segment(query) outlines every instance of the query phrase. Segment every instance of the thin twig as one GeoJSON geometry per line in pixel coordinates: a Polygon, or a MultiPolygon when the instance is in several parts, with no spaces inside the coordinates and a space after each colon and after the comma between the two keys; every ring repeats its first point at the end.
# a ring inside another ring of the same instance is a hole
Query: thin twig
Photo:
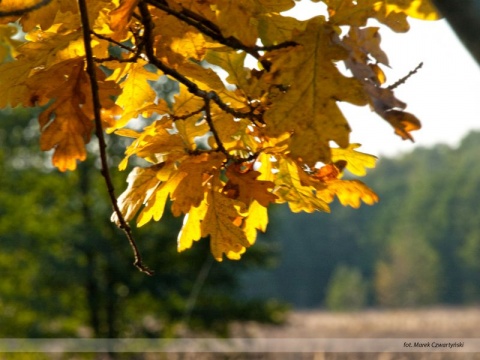
{"type": "Polygon", "coordinates": [[[28,13],[39,9],[49,4],[52,0],[42,0],[37,3],[37,4],[27,7],[20,9],[8,11],[0,11],[0,17],[18,16],[22,16],[28,13]]]}
{"type": "Polygon", "coordinates": [[[205,118],[210,129],[213,135],[218,147],[218,150],[225,154],[228,158],[229,157],[229,153],[228,152],[225,148],[214,125],[210,109],[210,98],[206,97],[204,101],[205,101],[205,118]]]}
{"type": "Polygon", "coordinates": [[[122,43],[101,34],[96,33],[95,31],[91,31],[91,33],[98,38],[104,40],[113,44],[133,54],[133,56],[126,58],[119,58],[115,56],[111,55],[105,58],[94,58],[94,62],[101,63],[111,61],[116,61],[125,63],[126,62],[137,62],[138,58],[142,57],[143,44],[140,44],[135,48],[130,47],[123,44],[122,43]]]}
{"type": "Polygon", "coordinates": [[[169,114],[169,117],[174,121],[181,120],[185,120],[191,117],[201,113],[201,112],[205,111],[205,106],[204,106],[199,109],[190,113],[181,116],[177,116],[173,114],[169,114]]]}
{"type": "Polygon", "coordinates": [[[111,38],[98,33],[92,30],[93,31],[90,31],[94,36],[98,38],[112,43],[125,50],[130,52],[135,53],[135,49],[132,48],[123,44],[122,43],[111,38]]]}
{"type": "Polygon", "coordinates": [[[405,76],[400,79],[393,84],[387,87],[388,90],[393,90],[399,86],[403,84],[413,75],[417,73],[419,69],[423,66],[423,62],[420,62],[415,69],[411,71],[405,76]]]}
{"type": "Polygon", "coordinates": [[[94,63],[93,54],[90,41],[91,41],[90,34],[91,34],[87,9],[86,0],[78,0],[82,24],[84,44],[86,56],[87,72],[89,77],[92,94],[96,135],[99,143],[101,164],[101,172],[104,178],[114,211],[118,218],[120,224],[119,226],[124,232],[132,248],[134,255],[134,265],[141,271],[149,275],[153,275],[153,272],[144,265],[139,251],[131,231],[130,227],[124,218],[118,205],[111,176],[109,172],[106,150],[106,144],[102,128],[101,111],[101,105],[99,97],[99,91],[96,74],[96,68],[94,63]]]}
{"type": "Polygon", "coordinates": [[[122,63],[134,63],[138,61],[138,57],[133,57],[122,59],[112,55],[111,56],[104,58],[94,58],[93,61],[97,63],[103,63],[112,61],[116,61],[122,63]]]}

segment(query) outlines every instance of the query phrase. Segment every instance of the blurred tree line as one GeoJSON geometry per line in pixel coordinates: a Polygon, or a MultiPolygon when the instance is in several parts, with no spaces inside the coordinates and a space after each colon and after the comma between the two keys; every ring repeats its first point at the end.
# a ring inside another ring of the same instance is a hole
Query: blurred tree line
{"type": "Polygon", "coordinates": [[[297,307],[324,307],[335,310],[356,309],[368,306],[401,307],[437,304],[471,304],[480,302],[480,163],[477,158],[480,151],[480,133],[474,132],[467,136],[457,149],[442,144],[429,149],[421,148],[397,158],[381,159],[376,168],[363,180],[380,195],[380,202],[374,206],[363,206],[358,210],[335,206],[330,214],[291,214],[286,206],[272,218],[269,236],[276,241],[281,250],[280,266],[273,271],[261,271],[247,275],[247,285],[254,281],[267,285],[245,288],[248,294],[274,296],[292,303],[297,307]]]}
{"type": "MultiPolygon", "coordinates": [[[[168,218],[159,223],[134,231],[145,262],[157,272],[151,278],[134,269],[132,254],[126,238],[110,221],[111,209],[94,153],[95,141],[91,145],[92,155],[77,171],[63,174],[50,167],[49,155],[41,153],[38,147],[38,123],[32,110],[14,109],[0,113],[0,277],[0,337],[51,337],[88,336],[105,338],[124,337],[175,336],[191,329],[226,334],[229,322],[247,320],[278,322],[283,318],[285,306],[274,301],[246,300],[239,295],[239,275],[247,269],[269,266],[275,258],[267,243],[258,245],[240,262],[215,263],[210,253],[208,241],[201,241],[189,251],[178,255],[176,248],[176,237],[181,219],[168,218]]],[[[110,142],[108,149],[114,164],[122,156],[120,143],[110,142]]],[[[125,174],[112,169],[117,190],[125,188],[125,174]]]]}
{"type": "MultiPolygon", "coordinates": [[[[480,165],[477,159],[480,148],[480,133],[471,133],[456,149],[441,145],[430,149],[419,149],[397,158],[380,160],[378,165],[365,180],[381,197],[380,204],[353,209],[335,206],[330,214],[291,214],[286,207],[272,207],[268,236],[262,236],[240,262],[215,263],[209,252],[208,241],[202,240],[186,253],[178,254],[176,250],[176,236],[181,219],[170,218],[134,231],[146,263],[157,271],[154,277],[144,276],[133,267],[130,249],[124,236],[109,221],[110,208],[94,155],[75,172],[62,174],[51,168],[49,157],[38,150],[36,114],[17,108],[1,114],[0,141],[0,275],[0,337],[95,336],[99,337],[174,336],[189,328],[226,334],[229,322],[237,320],[282,321],[285,308],[281,303],[265,299],[275,297],[299,307],[325,307],[333,310],[360,309],[367,306],[399,307],[438,304],[459,304],[478,303],[480,299],[480,165]],[[278,267],[274,268],[277,253],[281,253],[278,267]]],[[[122,145],[112,142],[108,146],[113,164],[119,161],[122,145]]],[[[113,172],[118,190],[125,186],[125,173],[113,172]]]]}

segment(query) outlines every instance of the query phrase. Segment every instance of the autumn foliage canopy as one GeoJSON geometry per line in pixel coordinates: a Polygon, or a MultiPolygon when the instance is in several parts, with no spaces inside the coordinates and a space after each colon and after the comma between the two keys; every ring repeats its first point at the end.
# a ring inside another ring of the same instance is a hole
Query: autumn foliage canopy
{"type": "Polygon", "coordinates": [[[408,16],[431,21],[439,17],[429,2],[424,0],[332,0],[316,1],[326,14],[302,21],[282,14],[296,5],[293,0],[45,0],[3,0],[0,5],[0,58],[0,107],[44,106],[39,118],[41,150],[53,150],[52,163],[61,171],[72,170],[88,155],[85,148],[95,130],[100,142],[101,157],[105,157],[104,134],[132,138],[119,169],[126,169],[129,161],[138,165],[129,174],[127,188],[114,203],[113,220],[125,229],[134,218],[138,226],[161,219],[167,204],[175,216],[184,216],[183,226],[178,237],[178,251],[189,249],[195,241],[209,236],[213,256],[220,261],[224,257],[237,260],[255,241],[258,230],[265,231],[268,222],[267,207],[272,203],[288,203],[293,212],[329,211],[329,204],[336,198],[344,205],[356,207],[377,202],[376,194],[359,180],[342,179],[343,169],[360,176],[375,165],[375,157],[357,151],[359,145],[349,143],[350,127],[338,105],[340,101],[369,107],[392,126],[396,134],[405,139],[412,139],[411,131],[420,129],[420,121],[405,110],[406,104],[395,97],[394,86],[387,86],[383,67],[389,65],[387,56],[380,47],[379,23],[397,32],[408,32],[408,16]],[[171,100],[159,96],[154,85],[166,77],[178,83],[178,91],[171,100]],[[14,36],[21,29],[25,36],[14,36]]]}

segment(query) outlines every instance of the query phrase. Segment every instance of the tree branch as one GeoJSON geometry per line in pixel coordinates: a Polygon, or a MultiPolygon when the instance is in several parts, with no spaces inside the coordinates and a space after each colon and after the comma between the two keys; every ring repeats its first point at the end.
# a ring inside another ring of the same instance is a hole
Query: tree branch
{"type": "Polygon", "coordinates": [[[134,265],[141,271],[149,275],[154,273],[143,264],[141,256],[131,231],[130,227],[124,218],[118,205],[111,176],[109,172],[106,150],[106,144],[103,132],[101,116],[101,105],[99,95],[99,91],[96,74],[96,68],[94,62],[90,36],[91,32],[89,23],[86,0],[78,0],[83,31],[83,37],[86,56],[87,71],[90,81],[94,113],[95,126],[95,130],[99,145],[101,165],[101,172],[105,180],[108,192],[114,211],[118,218],[119,222],[119,226],[124,232],[132,248],[134,255],[134,265]]]}
{"type": "Polygon", "coordinates": [[[137,47],[133,48],[125,45],[115,40],[101,34],[99,34],[92,30],[91,33],[98,38],[104,40],[113,44],[133,54],[133,56],[126,58],[119,58],[112,55],[106,58],[94,58],[95,62],[99,63],[111,61],[126,62],[137,62],[138,58],[142,57],[143,43],[140,43],[137,47]]]}
{"type": "Polygon", "coordinates": [[[8,11],[0,11],[0,17],[18,16],[22,16],[28,13],[39,9],[49,4],[52,0],[42,0],[37,3],[37,4],[27,7],[20,9],[8,11]]]}
{"type": "Polygon", "coordinates": [[[168,116],[174,121],[181,120],[185,120],[191,117],[201,113],[201,112],[205,111],[205,106],[204,106],[199,109],[190,113],[180,116],[177,116],[173,114],[169,114],[168,116]]]}

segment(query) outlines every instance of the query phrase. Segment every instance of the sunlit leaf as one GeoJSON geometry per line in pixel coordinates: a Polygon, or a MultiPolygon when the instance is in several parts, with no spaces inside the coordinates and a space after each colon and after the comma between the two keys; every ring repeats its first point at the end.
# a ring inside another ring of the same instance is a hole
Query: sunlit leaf
{"type": "Polygon", "coordinates": [[[358,144],[350,144],[349,147],[344,149],[340,148],[332,148],[332,162],[336,162],[340,160],[346,161],[346,169],[353,174],[358,176],[362,176],[366,175],[366,168],[375,168],[377,157],[354,150],[361,146],[358,144]]]}
{"type": "Polygon", "coordinates": [[[291,149],[292,155],[301,159],[308,164],[312,165],[319,161],[330,162],[330,151],[329,142],[333,140],[342,147],[348,147],[350,128],[337,104],[338,100],[347,101],[359,105],[365,104],[366,100],[362,92],[360,83],[355,79],[346,77],[339,72],[333,62],[343,59],[346,55],[341,47],[336,44],[334,40],[337,36],[334,30],[320,17],[310,21],[305,32],[295,40],[303,46],[297,46],[292,48],[279,51],[271,57],[272,65],[270,79],[272,83],[283,84],[288,90],[272,99],[273,103],[270,110],[265,113],[265,118],[269,126],[267,130],[270,135],[277,136],[284,132],[292,132],[291,149]]]}
{"type": "Polygon", "coordinates": [[[210,236],[210,245],[212,254],[217,261],[222,261],[224,253],[228,259],[238,260],[250,244],[245,234],[240,227],[234,223],[237,219],[242,217],[242,213],[245,211],[244,204],[236,200],[227,197],[221,193],[213,189],[208,192],[207,199],[208,209],[202,222],[202,237],[210,236]]]}

